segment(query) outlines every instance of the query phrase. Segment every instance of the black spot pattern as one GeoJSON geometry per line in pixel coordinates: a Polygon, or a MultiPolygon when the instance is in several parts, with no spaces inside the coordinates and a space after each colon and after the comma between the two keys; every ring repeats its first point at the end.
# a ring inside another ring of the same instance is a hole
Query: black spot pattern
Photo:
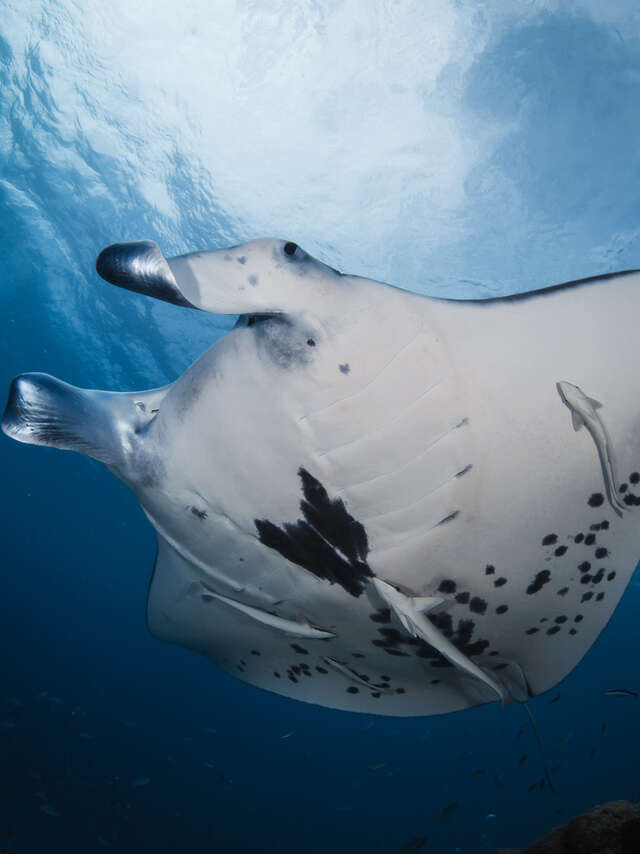
{"type": "Polygon", "coordinates": [[[553,545],[557,542],[558,536],[552,533],[545,536],[542,540],[542,545],[545,546],[553,545]]]}
{"type": "Polygon", "coordinates": [[[457,603],[463,604],[467,604],[470,599],[470,592],[462,592],[457,594],[456,594],[455,598],[457,603]]]}
{"type": "Polygon", "coordinates": [[[555,623],[561,624],[566,622],[567,621],[567,617],[563,615],[556,618],[555,619],[555,623]]]}
{"type": "Polygon", "coordinates": [[[632,472],[629,476],[629,481],[634,485],[640,483],[640,473],[636,472],[632,472]]]}
{"type": "Polygon", "coordinates": [[[559,625],[554,625],[547,630],[546,634],[549,635],[553,635],[557,633],[562,629],[559,625]]]}
{"type": "Polygon", "coordinates": [[[494,585],[496,588],[501,587],[505,584],[507,583],[507,579],[503,577],[500,577],[494,581],[494,585]]]}
{"type": "Polygon", "coordinates": [[[378,623],[391,623],[391,613],[389,608],[381,608],[376,612],[369,615],[372,621],[378,623]]]}
{"type": "Polygon", "coordinates": [[[496,614],[503,614],[507,612],[508,610],[508,606],[504,604],[499,606],[496,609],[496,614]]]}
{"type": "Polygon", "coordinates": [[[485,574],[487,575],[491,575],[495,573],[495,567],[492,565],[487,565],[485,568],[485,574]]]}
{"type": "Polygon", "coordinates": [[[529,596],[538,592],[543,588],[543,586],[550,581],[551,575],[550,570],[543,570],[537,573],[532,583],[527,587],[526,592],[529,596]]]}
{"type": "Polygon", "coordinates": [[[599,592],[596,596],[596,601],[601,601],[604,599],[605,595],[605,593],[603,592],[599,592]]]}
{"type": "Polygon", "coordinates": [[[615,571],[611,571],[607,576],[607,580],[610,581],[614,580],[616,576],[616,572],[615,571]]]}
{"type": "Polygon", "coordinates": [[[592,534],[588,534],[585,538],[585,543],[588,547],[589,546],[594,544],[596,539],[595,534],[591,533],[592,534]]]}
{"type": "Polygon", "coordinates": [[[317,672],[324,675],[328,673],[328,670],[321,666],[316,666],[316,668],[315,668],[317,672]]]}
{"type": "Polygon", "coordinates": [[[266,519],[254,519],[261,543],[277,551],[288,560],[332,584],[337,582],[347,592],[357,598],[363,591],[366,579],[374,575],[366,561],[368,553],[368,542],[365,528],[347,512],[342,499],[331,500],[322,484],[305,469],[300,468],[298,472],[301,479],[304,498],[300,505],[304,518],[294,523],[284,523],[282,529],[266,519]]]}
{"type": "Polygon", "coordinates": [[[483,614],[487,611],[487,602],[479,597],[476,596],[472,598],[469,605],[469,609],[474,613],[483,614]]]}
{"type": "Polygon", "coordinates": [[[595,555],[597,559],[601,560],[608,556],[608,550],[604,547],[600,547],[595,550],[595,555]]]}
{"type": "Polygon", "coordinates": [[[578,533],[574,538],[574,542],[579,544],[580,543],[584,540],[584,534],[582,533],[578,533]]]}
{"type": "Polygon", "coordinates": [[[581,603],[583,603],[592,599],[594,595],[592,591],[587,591],[581,598],[581,603]]]}
{"type": "Polygon", "coordinates": [[[583,616],[582,614],[578,614],[574,619],[574,622],[578,623],[582,621],[583,620],[583,616]]]}
{"type": "Polygon", "coordinates": [[[301,654],[308,654],[308,650],[296,643],[292,643],[290,646],[296,653],[301,654]]]}
{"type": "Polygon", "coordinates": [[[534,627],[527,629],[525,633],[528,635],[532,635],[538,632],[540,628],[534,627]]]}
{"type": "Polygon", "coordinates": [[[448,579],[444,579],[440,584],[437,591],[447,594],[451,594],[455,593],[457,585],[454,580],[448,579]]]}
{"type": "Polygon", "coordinates": [[[591,568],[591,564],[587,561],[585,561],[579,565],[578,568],[581,573],[585,573],[589,571],[591,568]]]}
{"type": "Polygon", "coordinates": [[[576,635],[577,633],[576,629],[575,628],[571,628],[569,631],[569,634],[572,635],[576,635]]]}
{"type": "Polygon", "coordinates": [[[592,581],[592,577],[591,575],[587,573],[582,576],[580,580],[581,583],[584,584],[590,583],[592,581]]]}
{"type": "Polygon", "coordinates": [[[346,690],[348,693],[355,694],[359,693],[359,689],[357,687],[353,686],[349,686],[346,690]]]}
{"type": "Polygon", "coordinates": [[[554,554],[556,557],[563,556],[567,551],[567,546],[562,545],[555,549],[554,554]]]}
{"type": "Polygon", "coordinates": [[[588,500],[588,505],[592,507],[598,507],[602,505],[604,501],[604,496],[600,493],[593,493],[588,500]]]}
{"type": "Polygon", "coordinates": [[[557,591],[559,596],[564,596],[568,593],[569,589],[568,587],[564,587],[557,591]]]}
{"type": "Polygon", "coordinates": [[[605,570],[604,568],[600,568],[597,573],[593,575],[592,579],[592,583],[594,584],[598,584],[602,581],[604,576],[605,570]]]}

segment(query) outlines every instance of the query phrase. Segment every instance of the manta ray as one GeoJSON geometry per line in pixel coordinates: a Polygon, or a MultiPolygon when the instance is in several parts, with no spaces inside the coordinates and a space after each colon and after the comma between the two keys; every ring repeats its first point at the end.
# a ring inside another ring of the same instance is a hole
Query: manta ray
{"type": "Polygon", "coordinates": [[[630,579],[640,552],[640,384],[636,348],[640,298],[640,272],[630,271],[572,282],[510,297],[478,300],[435,299],[338,271],[315,259],[290,240],[258,239],[242,245],[166,258],[153,241],[113,244],[98,255],[97,272],[110,283],[190,309],[239,316],[236,326],[170,385],[138,393],[79,389],[46,374],[28,373],[13,380],[2,424],[5,433],[18,441],[77,451],[101,461],[132,490],[157,533],[158,549],[148,594],[147,621],[152,634],[195,651],[246,682],[298,700],[359,712],[408,717],[446,713],[489,702],[525,701],[554,687],[577,665],[606,626],[630,579]]]}

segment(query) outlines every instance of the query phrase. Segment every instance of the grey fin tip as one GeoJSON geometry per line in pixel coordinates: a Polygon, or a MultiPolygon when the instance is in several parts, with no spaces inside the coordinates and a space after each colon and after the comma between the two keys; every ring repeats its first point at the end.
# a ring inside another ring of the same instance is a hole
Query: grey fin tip
{"type": "Polygon", "coordinates": [[[156,243],[150,240],[111,244],[101,251],[96,260],[96,270],[99,276],[114,285],[184,307],[197,308],[183,296],[166,260],[156,243]]]}

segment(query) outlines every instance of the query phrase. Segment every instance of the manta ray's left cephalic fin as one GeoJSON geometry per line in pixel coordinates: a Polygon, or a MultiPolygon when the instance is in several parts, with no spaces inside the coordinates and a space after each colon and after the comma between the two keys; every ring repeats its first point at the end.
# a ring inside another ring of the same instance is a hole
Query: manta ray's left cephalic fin
{"type": "Polygon", "coordinates": [[[443,635],[441,631],[423,614],[445,601],[440,597],[412,597],[408,596],[389,583],[379,578],[373,578],[372,582],[377,592],[408,633],[424,640],[433,647],[453,665],[461,671],[490,687],[504,704],[508,699],[503,687],[485,672],[443,635]]]}
{"type": "Polygon", "coordinates": [[[327,639],[335,637],[335,633],[312,625],[308,620],[293,620],[281,617],[263,609],[255,607],[215,592],[199,582],[194,582],[190,587],[187,595],[191,597],[197,595],[204,602],[215,599],[224,603],[254,620],[292,637],[311,639],[327,639]]]}

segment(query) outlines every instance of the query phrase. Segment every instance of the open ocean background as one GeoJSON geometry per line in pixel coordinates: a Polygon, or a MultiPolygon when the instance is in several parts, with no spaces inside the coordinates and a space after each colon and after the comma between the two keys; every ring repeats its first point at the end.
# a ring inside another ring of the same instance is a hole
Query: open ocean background
{"type": "MultiPolygon", "coordinates": [[[[98,251],[115,241],[154,239],[167,256],[272,235],[292,240],[334,267],[433,295],[483,297],[524,291],[567,280],[640,266],[640,13],[636,0],[399,0],[111,1],[0,0],[0,389],[19,372],[41,370],[83,387],[129,390],[165,385],[233,325],[235,318],[207,316],[119,290],[99,280],[93,266],[98,251]]],[[[195,654],[154,640],[145,627],[145,596],[155,552],[154,533],[130,492],[98,463],[74,454],[20,445],[0,437],[0,847],[19,854],[50,852],[281,852],[285,854],[392,852],[425,835],[428,854],[474,854],[524,844],[597,803],[620,798],[640,801],[638,699],[603,697],[603,689],[619,687],[640,691],[640,588],[633,581],[610,624],[579,667],[555,690],[531,702],[558,792],[530,788],[544,773],[523,709],[495,704],[448,716],[404,720],[332,711],[284,699],[232,679],[195,654]]]]}

